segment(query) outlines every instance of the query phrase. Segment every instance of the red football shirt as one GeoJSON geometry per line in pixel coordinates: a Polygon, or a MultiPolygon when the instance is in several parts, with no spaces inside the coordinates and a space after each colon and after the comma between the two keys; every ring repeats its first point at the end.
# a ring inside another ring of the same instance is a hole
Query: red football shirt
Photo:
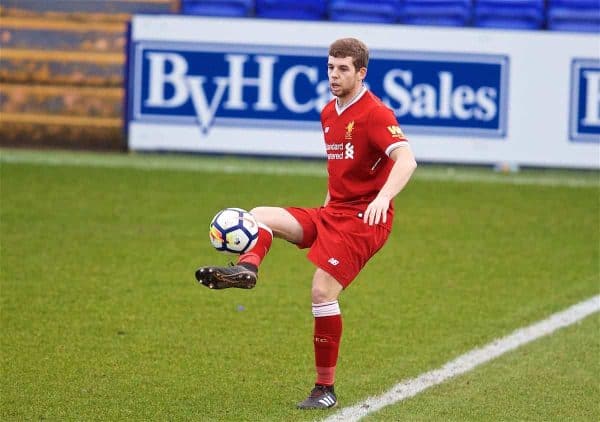
{"type": "MultiPolygon", "coordinates": [[[[397,147],[407,146],[408,142],[400,128],[393,112],[377,97],[365,88],[346,106],[339,108],[335,99],[326,105],[321,113],[321,120],[326,149],[329,179],[328,186],[330,197],[329,207],[350,207],[362,213],[376,196],[386,181],[394,163],[388,155],[397,147]]],[[[386,226],[391,227],[393,216],[393,208],[390,204],[386,226]]]]}

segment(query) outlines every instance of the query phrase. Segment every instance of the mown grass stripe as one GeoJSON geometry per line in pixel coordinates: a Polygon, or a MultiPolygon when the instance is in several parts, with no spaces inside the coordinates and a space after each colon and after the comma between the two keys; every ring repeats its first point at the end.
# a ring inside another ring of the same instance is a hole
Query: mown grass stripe
{"type": "Polygon", "coordinates": [[[475,349],[447,363],[440,368],[430,371],[412,379],[402,381],[380,396],[371,397],[353,406],[344,408],[337,413],[325,419],[324,422],[331,422],[342,421],[346,422],[357,421],[367,415],[378,411],[384,407],[391,405],[412,397],[431,387],[442,383],[452,378],[470,371],[478,366],[490,361],[537,339],[551,334],[557,330],[573,324],[600,310],[600,294],[570,307],[547,318],[524,328],[518,329],[508,336],[495,340],[480,348],[475,349]]]}
{"type": "MultiPolygon", "coordinates": [[[[94,153],[80,153],[56,151],[29,151],[5,149],[0,151],[0,162],[61,166],[103,167],[110,168],[129,168],[143,170],[167,170],[234,174],[257,174],[323,177],[327,175],[323,162],[312,160],[287,160],[196,156],[182,155],[94,153]]],[[[596,172],[571,174],[557,170],[543,171],[533,171],[506,174],[494,172],[489,169],[432,166],[422,165],[417,170],[414,176],[415,180],[457,182],[462,183],[482,183],[527,186],[525,185],[556,187],[600,187],[600,173],[596,172]]]]}

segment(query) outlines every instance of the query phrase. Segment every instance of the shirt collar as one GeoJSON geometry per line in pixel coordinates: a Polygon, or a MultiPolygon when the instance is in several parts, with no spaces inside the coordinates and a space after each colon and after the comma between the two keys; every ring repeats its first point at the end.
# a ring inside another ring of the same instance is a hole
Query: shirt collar
{"type": "Polygon", "coordinates": [[[340,115],[353,104],[360,100],[367,90],[365,86],[363,85],[360,90],[348,103],[343,106],[340,107],[338,103],[338,99],[336,98],[335,102],[335,106],[338,116],[340,115]]]}

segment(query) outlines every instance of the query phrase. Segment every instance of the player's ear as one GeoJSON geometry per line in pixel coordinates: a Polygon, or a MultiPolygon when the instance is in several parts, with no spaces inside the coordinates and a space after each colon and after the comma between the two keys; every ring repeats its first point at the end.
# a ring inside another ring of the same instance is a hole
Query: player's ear
{"type": "Polygon", "coordinates": [[[365,67],[361,67],[358,72],[359,76],[359,77],[363,82],[366,77],[367,72],[367,68],[365,67]]]}

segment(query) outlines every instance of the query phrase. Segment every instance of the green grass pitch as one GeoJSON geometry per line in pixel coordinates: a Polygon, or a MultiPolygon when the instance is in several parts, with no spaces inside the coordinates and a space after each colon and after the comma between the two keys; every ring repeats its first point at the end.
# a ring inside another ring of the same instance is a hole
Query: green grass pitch
{"type": "MultiPolygon", "coordinates": [[[[310,281],[314,269],[301,250],[277,240],[261,269],[256,289],[211,291],[196,284],[192,273],[199,265],[227,263],[229,257],[216,253],[208,243],[208,222],[219,209],[229,206],[286,205],[317,206],[323,202],[326,186],[322,163],[176,156],[157,156],[1,150],[0,155],[0,272],[1,420],[93,420],[296,421],[321,419],[333,412],[300,412],[294,405],[307,394],[313,381],[312,328],[310,281]]],[[[340,298],[344,327],[336,386],[341,407],[383,392],[394,384],[440,366],[460,355],[600,292],[600,184],[598,172],[528,171],[505,175],[486,170],[421,166],[404,192],[397,198],[395,226],[388,243],[340,298]]],[[[473,371],[368,416],[365,420],[600,420],[600,319],[597,315],[527,345],[473,371]]]]}

